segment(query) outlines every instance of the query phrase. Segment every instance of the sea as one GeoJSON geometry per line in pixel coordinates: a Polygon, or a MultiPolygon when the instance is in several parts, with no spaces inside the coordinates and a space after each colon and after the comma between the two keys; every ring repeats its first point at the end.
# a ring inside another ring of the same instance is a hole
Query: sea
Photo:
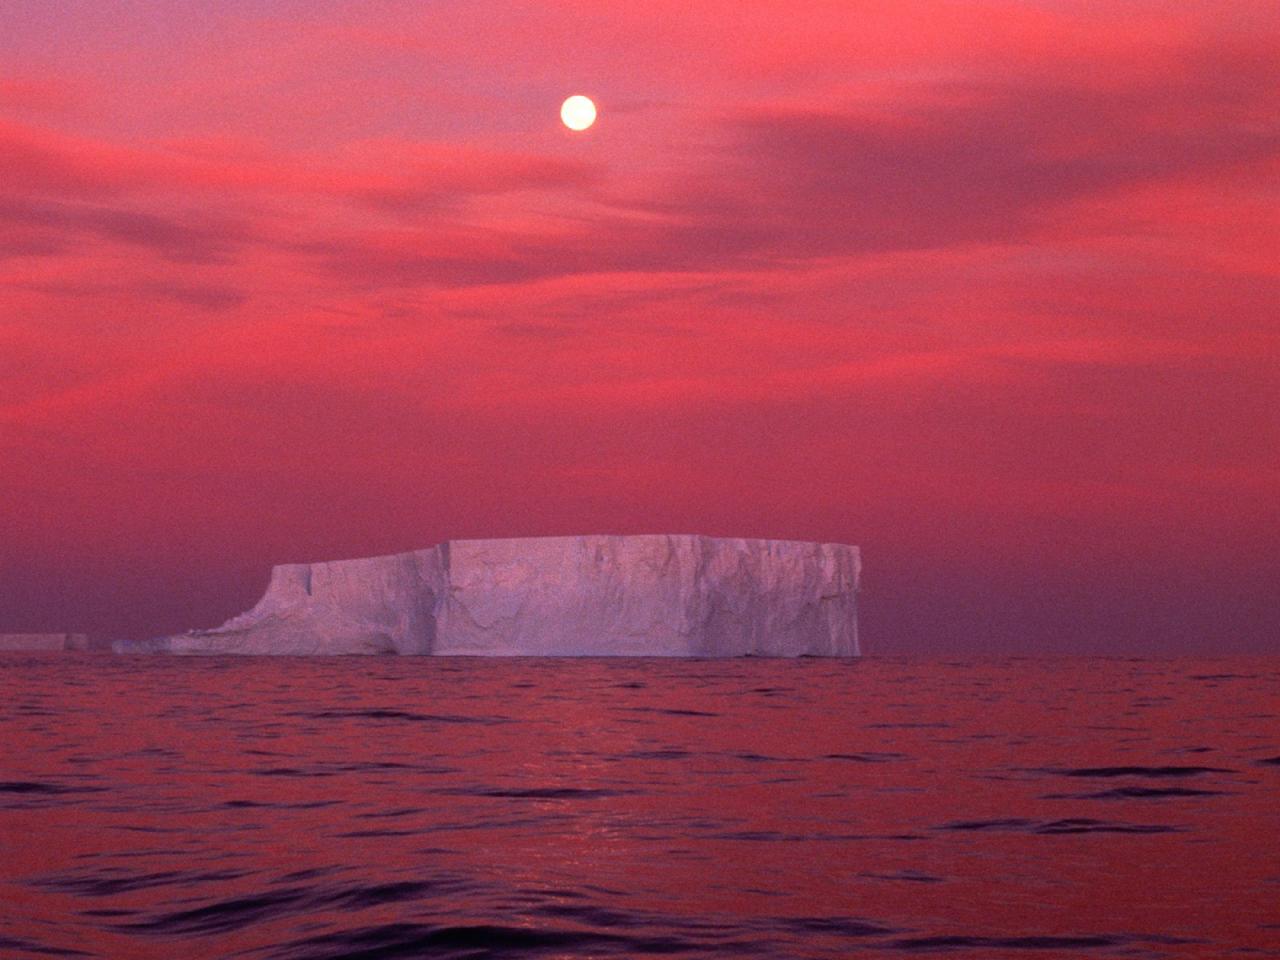
{"type": "Polygon", "coordinates": [[[663,957],[672,958],[1016,957],[1219,958],[1280,956],[1280,658],[717,660],[388,658],[188,658],[78,654],[0,656],[0,957],[128,960],[663,957]]]}

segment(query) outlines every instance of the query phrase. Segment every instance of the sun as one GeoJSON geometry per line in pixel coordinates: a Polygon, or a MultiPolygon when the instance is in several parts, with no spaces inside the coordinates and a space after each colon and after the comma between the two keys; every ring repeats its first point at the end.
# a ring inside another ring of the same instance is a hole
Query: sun
{"type": "Polygon", "coordinates": [[[568,129],[575,131],[583,131],[592,126],[597,116],[597,110],[593,101],[588,97],[581,95],[574,95],[569,97],[563,102],[560,112],[561,120],[568,129]]]}

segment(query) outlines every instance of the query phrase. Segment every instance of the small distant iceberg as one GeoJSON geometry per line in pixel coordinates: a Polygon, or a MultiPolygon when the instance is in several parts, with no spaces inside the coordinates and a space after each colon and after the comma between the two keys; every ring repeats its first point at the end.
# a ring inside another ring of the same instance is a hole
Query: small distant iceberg
{"type": "Polygon", "coordinates": [[[88,635],[76,633],[0,633],[0,652],[42,652],[65,651],[84,651],[89,649],[88,635]]]}
{"type": "Polygon", "coordinates": [[[423,550],[370,558],[276,566],[264,596],[253,608],[218,627],[141,642],[119,641],[112,648],[123,653],[290,655],[393,654],[410,655],[688,657],[858,657],[856,604],[861,568],[859,547],[839,544],[659,534],[451,540],[423,550]]]}

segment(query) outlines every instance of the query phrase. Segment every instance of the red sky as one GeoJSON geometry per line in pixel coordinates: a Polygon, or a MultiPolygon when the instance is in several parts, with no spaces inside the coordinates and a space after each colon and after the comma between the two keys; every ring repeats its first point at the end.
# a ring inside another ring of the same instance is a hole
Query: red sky
{"type": "Polygon", "coordinates": [[[1280,10],[1272,0],[1061,2],[487,2],[6,2],[0,32],[0,630],[86,630],[99,636],[143,636],[217,623],[257,597],[270,563],[387,553],[460,537],[668,531],[861,543],[866,561],[864,632],[871,652],[1221,652],[1280,650],[1280,10]],[[601,120],[584,135],[559,125],[558,103],[572,92],[594,97],[601,120]]]}

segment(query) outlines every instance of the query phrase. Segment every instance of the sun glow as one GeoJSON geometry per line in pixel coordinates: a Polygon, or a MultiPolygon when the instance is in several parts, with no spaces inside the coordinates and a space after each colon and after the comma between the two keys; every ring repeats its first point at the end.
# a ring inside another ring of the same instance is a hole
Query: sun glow
{"type": "Polygon", "coordinates": [[[574,131],[583,131],[592,126],[597,116],[596,106],[590,98],[582,95],[573,95],[566,99],[561,106],[560,115],[565,126],[574,131]]]}

